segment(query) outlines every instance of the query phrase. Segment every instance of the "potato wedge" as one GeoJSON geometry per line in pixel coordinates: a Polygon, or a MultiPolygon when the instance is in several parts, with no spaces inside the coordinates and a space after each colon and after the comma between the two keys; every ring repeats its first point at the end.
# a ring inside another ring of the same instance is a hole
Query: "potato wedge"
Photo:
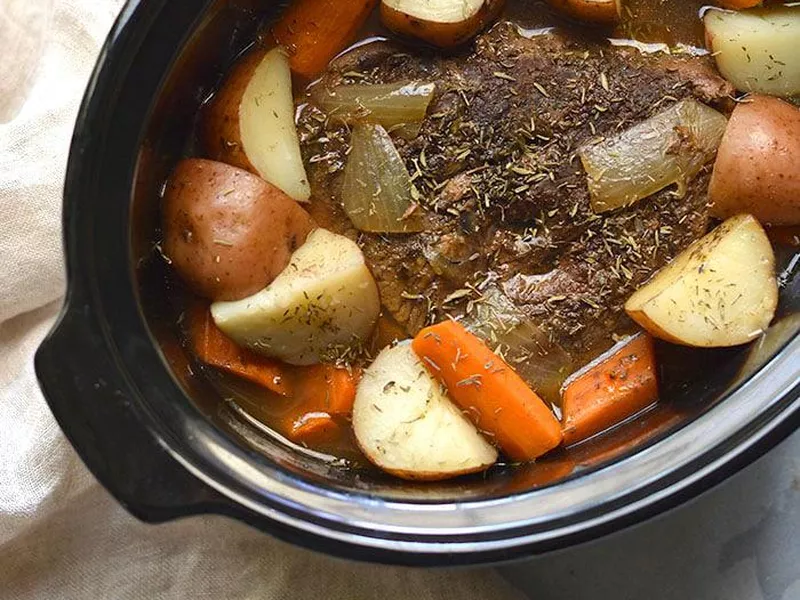
{"type": "Polygon", "coordinates": [[[562,13],[572,18],[586,22],[606,25],[618,23],[621,18],[621,0],[546,0],[549,4],[562,13]]]}
{"type": "Polygon", "coordinates": [[[381,0],[381,16],[383,24],[388,28],[398,34],[417,38],[439,47],[448,48],[467,42],[496,18],[505,4],[505,0],[381,0]]]}
{"type": "Polygon", "coordinates": [[[774,6],[739,11],[709,10],[704,15],[707,45],[714,55],[720,73],[740,90],[786,97],[800,94],[800,53],[797,48],[800,37],[800,6],[774,6]]]}
{"type": "Polygon", "coordinates": [[[243,170],[223,163],[199,159],[186,159],[178,164],[167,182],[162,207],[163,250],[183,280],[199,295],[215,300],[237,300],[255,293],[273,281],[286,266],[292,253],[304,243],[313,226],[311,218],[298,204],[276,187],[243,170]]]}
{"type": "Polygon", "coordinates": [[[257,50],[245,56],[233,69],[220,90],[209,104],[204,115],[203,134],[205,148],[211,157],[255,173],[282,190],[299,203],[310,198],[310,187],[302,160],[294,117],[295,113],[288,54],[280,47],[269,51],[257,50]]]}
{"type": "Polygon", "coordinates": [[[268,287],[254,295],[236,302],[220,302],[212,304],[211,310],[215,323],[227,335],[239,344],[262,354],[296,365],[314,364],[337,358],[346,347],[363,342],[368,338],[379,316],[380,302],[377,288],[359,247],[351,240],[323,229],[315,229],[304,243],[292,256],[289,265],[268,287]]]}
{"type": "Polygon", "coordinates": [[[800,109],[784,101],[766,96],[753,96],[745,103],[738,104],[732,114],[719,148],[709,189],[709,198],[712,204],[712,214],[723,219],[741,213],[750,213],[765,225],[800,225],[800,109]]]}
{"type": "Polygon", "coordinates": [[[441,480],[484,470],[497,460],[497,450],[489,444],[449,398],[441,386],[429,373],[413,351],[410,344],[406,342],[383,350],[364,373],[357,390],[352,420],[357,442],[368,459],[381,469],[402,478],[421,480],[441,480]]]}
{"type": "Polygon", "coordinates": [[[726,221],[716,229],[690,246],[629,299],[624,307],[631,317],[654,336],[678,344],[700,347],[728,347],[746,343],[758,337],[768,326],[774,316],[778,300],[778,291],[773,250],[764,230],[752,215],[739,215],[726,221]]]}

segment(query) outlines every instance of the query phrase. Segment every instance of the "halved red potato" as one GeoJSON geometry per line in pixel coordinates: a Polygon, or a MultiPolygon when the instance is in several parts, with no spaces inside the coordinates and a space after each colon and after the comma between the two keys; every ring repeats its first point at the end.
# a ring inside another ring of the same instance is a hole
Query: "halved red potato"
{"type": "Polygon", "coordinates": [[[222,87],[209,104],[204,115],[203,138],[205,149],[211,157],[257,174],[299,202],[307,201],[310,196],[310,187],[303,164],[295,122],[295,115],[289,59],[285,50],[279,47],[268,51],[259,48],[245,56],[233,69],[222,87]]]}
{"type": "Polygon", "coordinates": [[[386,27],[399,34],[417,38],[442,48],[453,47],[468,41],[496,18],[505,4],[505,0],[381,0],[381,18],[386,27]]]}
{"type": "Polygon", "coordinates": [[[352,418],[354,432],[359,446],[370,461],[380,468],[401,478],[419,480],[441,480],[484,470],[497,460],[497,450],[485,440],[475,427],[449,398],[446,392],[436,379],[431,376],[408,342],[385,348],[365,371],[357,389],[352,418]]]}
{"type": "Polygon", "coordinates": [[[310,217],[298,204],[276,187],[244,170],[223,163],[200,159],[185,159],[178,164],[167,182],[162,206],[163,250],[181,277],[196,293],[213,300],[239,300],[264,288],[286,267],[293,252],[303,244],[313,225],[310,217]]]}
{"type": "Polygon", "coordinates": [[[575,19],[591,23],[604,24],[614,24],[620,21],[621,17],[621,0],[546,0],[549,4],[564,14],[575,19]]]}
{"type": "Polygon", "coordinates": [[[742,214],[727,220],[713,231],[691,245],[631,296],[625,306],[628,315],[654,336],[673,343],[697,347],[726,347],[748,343],[761,335],[773,320],[778,302],[778,287],[775,272],[775,256],[765,231],[753,216],[742,214]]]}
{"type": "Polygon", "coordinates": [[[351,348],[368,340],[380,313],[380,300],[378,290],[358,245],[347,237],[317,228],[309,234],[307,240],[292,256],[288,265],[270,285],[253,295],[235,302],[215,302],[211,307],[212,316],[217,326],[229,337],[240,345],[263,355],[296,365],[305,365],[335,361],[342,356],[343,349],[351,348]]]}
{"type": "Polygon", "coordinates": [[[800,225],[800,109],[784,101],[768,96],[754,96],[737,105],[730,118],[719,148],[709,189],[713,215],[724,218],[743,212],[750,213],[766,225],[800,225]]]}

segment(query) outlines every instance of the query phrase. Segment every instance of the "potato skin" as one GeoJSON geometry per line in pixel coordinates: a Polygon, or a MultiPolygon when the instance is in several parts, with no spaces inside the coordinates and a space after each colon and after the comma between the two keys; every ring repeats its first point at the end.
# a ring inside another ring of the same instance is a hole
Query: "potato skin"
{"type": "Polygon", "coordinates": [[[253,72],[265,57],[267,50],[262,48],[256,48],[237,61],[229,73],[220,89],[204,109],[202,116],[201,140],[206,153],[211,159],[223,162],[256,174],[257,171],[246,155],[241,138],[239,112],[243,96],[250,82],[253,72]]]}
{"type": "Polygon", "coordinates": [[[546,0],[550,5],[562,13],[575,19],[590,23],[609,25],[619,22],[621,15],[620,0],[546,0]]]}
{"type": "Polygon", "coordinates": [[[456,23],[440,23],[427,21],[408,15],[389,6],[385,2],[381,2],[380,10],[382,23],[389,29],[400,35],[412,37],[420,39],[440,48],[449,48],[457,46],[470,40],[498,16],[505,4],[505,0],[486,0],[478,12],[468,20],[456,23]]]}
{"type": "Polygon", "coordinates": [[[738,104],[733,112],[719,148],[709,188],[709,197],[712,204],[712,213],[717,217],[726,218],[739,213],[750,213],[763,223],[769,225],[800,225],[800,110],[787,102],[768,96],[752,96],[750,102],[738,104]]]}
{"type": "Polygon", "coordinates": [[[163,250],[180,276],[197,293],[214,301],[243,299],[263,289],[286,267],[293,252],[302,244],[314,226],[310,217],[297,203],[277,188],[244,170],[218,162],[200,159],[187,159],[179,163],[168,180],[162,206],[163,250]]]}

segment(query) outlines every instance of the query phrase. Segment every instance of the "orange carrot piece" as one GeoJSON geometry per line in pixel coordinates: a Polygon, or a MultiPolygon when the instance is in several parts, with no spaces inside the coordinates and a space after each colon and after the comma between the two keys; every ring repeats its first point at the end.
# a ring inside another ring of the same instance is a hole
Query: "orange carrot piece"
{"type": "Polygon", "coordinates": [[[289,51],[291,70],[304,77],[311,78],[317,75],[326,67],[330,60],[351,42],[377,4],[379,0],[295,0],[287,9],[272,31],[277,42],[289,51]]]}
{"type": "Polygon", "coordinates": [[[291,395],[291,389],[285,376],[282,363],[259,355],[241,347],[227,337],[215,324],[207,307],[198,305],[189,308],[186,313],[189,336],[193,350],[199,360],[204,363],[262,386],[280,395],[287,396],[291,395]]]}
{"type": "Polygon", "coordinates": [[[451,398],[480,429],[493,437],[503,452],[514,460],[525,461],[534,459],[559,445],[562,437],[560,424],[546,405],[514,371],[479,339],[455,321],[447,321],[422,330],[413,340],[412,347],[432,375],[445,385],[451,398]]]}
{"type": "Polygon", "coordinates": [[[302,379],[298,386],[296,398],[299,398],[301,410],[305,412],[324,412],[338,416],[349,416],[352,410],[355,399],[357,384],[360,378],[360,370],[341,368],[331,364],[319,364],[305,368],[300,374],[302,379]]]}
{"type": "Polygon", "coordinates": [[[562,414],[564,441],[566,445],[574,444],[607,429],[644,409],[656,401],[658,396],[657,373],[653,342],[649,335],[639,334],[610,355],[601,359],[566,384],[562,401],[562,414]]]}
{"type": "Polygon", "coordinates": [[[311,412],[301,415],[298,419],[292,420],[287,428],[287,436],[293,441],[299,443],[311,444],[329,441],[336,438],[340,433],[340,428],[334,419],[330,414],[323,412],[311,412]]]}
{"type": "Polygon", "coordinates": [[[714,3],[723,8],[737,10],[745,9],[754,7],[760,5],[762,2],[762,0],[716,0],[714,3]]]}

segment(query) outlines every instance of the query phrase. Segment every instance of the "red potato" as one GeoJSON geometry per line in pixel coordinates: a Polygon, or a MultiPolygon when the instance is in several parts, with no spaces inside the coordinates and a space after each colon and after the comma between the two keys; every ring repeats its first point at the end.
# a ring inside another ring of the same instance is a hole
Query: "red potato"
{"type": "Polygon", "coordinates": [[[295,112],[289,59],[285,49],[278,47],[268,51],[258,48],[248,53],[235,65],[219,91],[208,105],[203,116],[202,131],[204,147],[210,158],[236,166],[258,175],[283,191],[296,201],[305,202],[310,198],[310,187],[303,162],[294,118],[295,112]]]}
{"type": "Polygon", "coordinates": [[[442,48],[448,48],[467,42],[496,18],[505,4],[505,0],[382,0],[380,9],[382,22],[388,28],[398,34],[417,38],[442,48]]]}
{"type": "Polygon", "coordinates": [[[590,23],[603,24],[614,24],[620,21],[621,17],[621,0],[546,0],[549,4],[562,13],[572,18],[590,23]]]}
{"type": "Polygon", "coordinates": [[[291,254],[302,244],[313,227],[312,219],[298,204],[274,186],[243,170],[222,163],[199,159],[187,159],[179,163],[168,180],[162,207],[162,219],[164,235],[163,250],[179,274],[195,292],[214,301],[239,299],[252,295],[267,286],[288,264],[291,254]]]}
{"type": "Polygon", "coordinates": [[[767,96],[753,96],[748,102],[737,105],[731,117],[719,148],[709,189],[709,195],[714,216],[725,218],[741,213],[750,213],[766,225],[800,225],[800,110],[787,102],[767,96]]]}

